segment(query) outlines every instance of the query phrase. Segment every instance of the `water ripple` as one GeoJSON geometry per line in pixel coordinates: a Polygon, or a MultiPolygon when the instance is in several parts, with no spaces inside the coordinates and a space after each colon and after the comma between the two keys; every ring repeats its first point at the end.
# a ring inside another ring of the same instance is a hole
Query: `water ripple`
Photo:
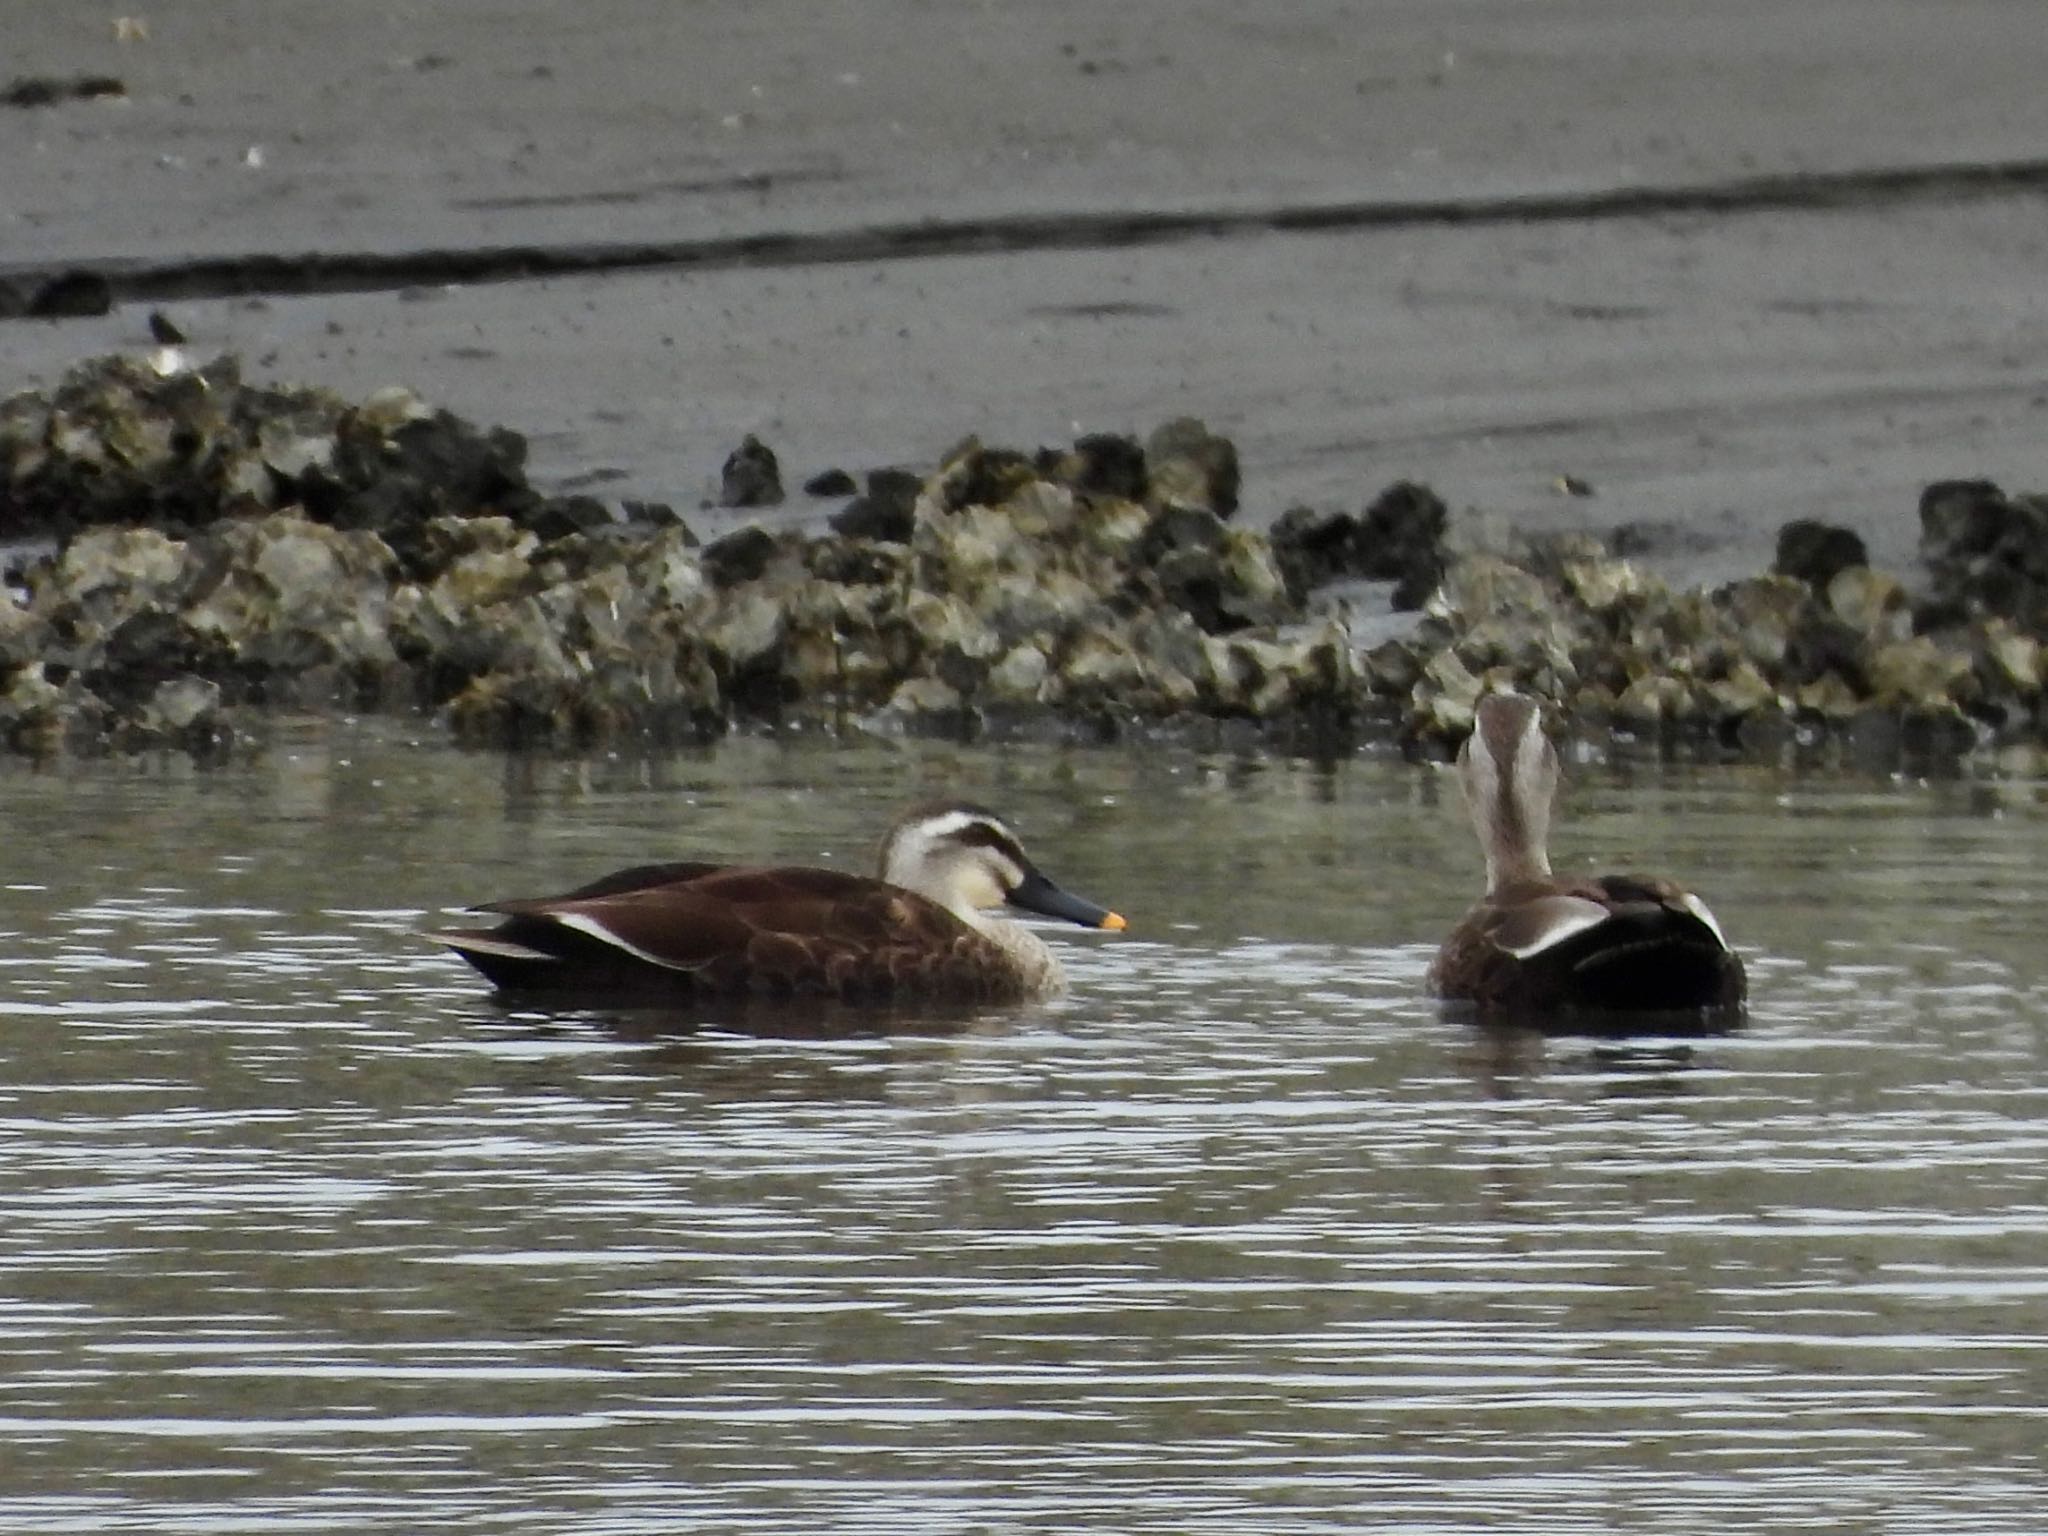
{"type": "Polygon", "coordinates": [[[119,767],[10,788],[100,865],[38,839],[0,896],[0,1428],[10,1443],[0,1529],[28,1532],[792,1529],[1198,1532],[2031,1531],[2038,1527],[2044,1352],[2048,997],[2031,920],[2048,894],[2048,833],[1976,795],[1684,773],[1584,785],[1573,829],[1603,848],[1650,847],[1713,875],[1713,902],[1751,952],[1755,1015],[1734,1037],[1630,1044],[1474,1032],[1419,995],[1433,935],[1462,907],[1475,858],[1430,769],[1010,756],[1001,761],[836,748],[784,758],[756,745],[661,770],[534,767],[538,788],[481,759],[360,740],[235,784],[124,778],[119,767]],[[902,789],[911,775],[988,775],[1074,882],[1152,920],[1131,938],[1064,935],[1074,996],[925,1033],[805,1040],[502,1009],[415,931],[466,897],[668,846],[679,804],[712,814],[748,857],[855,847],[902,789]],[[421,817],[420,803],[480,808],[469,819],[421,817]]]}

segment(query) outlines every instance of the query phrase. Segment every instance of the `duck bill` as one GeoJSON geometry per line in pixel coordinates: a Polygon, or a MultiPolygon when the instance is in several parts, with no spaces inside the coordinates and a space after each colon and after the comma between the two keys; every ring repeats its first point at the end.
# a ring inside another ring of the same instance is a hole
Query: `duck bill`
{"type": "Polygon", "coordinates": [[[1034,869],[1007,897],[1008,904],[1028,911],[1090,927],[1121,931],[1127,924],[1122,916],[1063,890],[1034,869]]]}

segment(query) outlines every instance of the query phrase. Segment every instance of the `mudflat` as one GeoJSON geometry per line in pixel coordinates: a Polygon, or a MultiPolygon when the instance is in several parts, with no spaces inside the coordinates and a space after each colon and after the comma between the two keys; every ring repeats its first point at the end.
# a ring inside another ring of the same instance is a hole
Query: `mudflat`
{"type": "Polygon", "coordinates": [[[26,7],[7,22],[12,79],[118,78],[123,90],[0,109],[0,275],[100,270],[119,300],[111,315],[0,326],[0,389],[47,383],[83,355],[148,346],[147,312],[167,308],[200,354],[239,350],[253,373],[359,393],[390,382],[529,436],[540,481],[694,508],[743,434],[770,441],[793,483],[823,466],[926,465],[964,433],[1027,446],[1195,414],[1239,443],[1251,518],[1301,502],[1353,508],[1394,478],[1427,481],[1457,508],[1531,527],[1636,527],[1635,544],[1686,577],[1760,568],[1783,521],[1809,515],[1857,527],[1883,564],[1912,561],[1918,488],[1953,475],[2048,487],[2040,191],[2048,179],[2048,34],[2029,0],[1815,0],[1800,7],[1736,0],[1652,12],[1625,0],[1302,2],[1276,11],[1183,0],[1015,6],[738,0],[360,6],[249,0],[113,18],[68,7],[26,7]]]}

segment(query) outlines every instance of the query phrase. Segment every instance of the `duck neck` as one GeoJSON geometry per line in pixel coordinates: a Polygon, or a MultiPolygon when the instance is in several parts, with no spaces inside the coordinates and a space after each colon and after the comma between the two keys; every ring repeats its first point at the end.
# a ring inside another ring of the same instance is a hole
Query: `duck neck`
{"type": "Polygon", "coordinates": [[[1028,997],[1049,997],[1065,989],[1065,976],[1063,966],[1051,948],[1031,929],[1022,923],[977,912],[969,922],[1001,950],[1016,972],[1020,986],[1028,997]]]}
{"type": "Polygon", "coordinates": [[[1553,877],[1545,852],[1539,847],[1517,846],[1503,846],[1488,850],[1487,877],[1489,889],[1496,890],[1514,884],[1547,881],[1553,877]]]}
{"type": "Polygon", "coordinates": [[[1502,775],[1482,808],[1481,819],[1489,889],[1496,890],[1511,884],[1550,880],[1552,871],[1547,856],[1547,804],[1531,800],[1510,776],[1502,775]]]}
{"type": "Polygon", "coordinates": [[[1480,701],[1475,712],[1475,729],[1459,756],[1460,781],[1485,855],[1489,891],[1512,884],[1550,879],[1551,873],[1546,850],[1550,811],[1559,775],[1556,755],[1542,729],[1540,711],[1530,699],[1510,693],[1490,695],[1480,701]]]}

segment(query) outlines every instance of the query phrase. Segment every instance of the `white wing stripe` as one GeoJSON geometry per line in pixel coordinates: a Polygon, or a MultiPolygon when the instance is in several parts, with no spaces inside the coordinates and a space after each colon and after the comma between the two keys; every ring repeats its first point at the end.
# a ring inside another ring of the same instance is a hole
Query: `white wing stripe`
{"type": "Polygon", "coordinates": [[[1497,947],[1517,959],[1527,959],[1608,921],[1611,915],[1608,909],[1599,903],[1576,897],[1559,896],[1544,898],[1524,909],[1517,916],[1540,910],[1540,921],[1535,924],[1535,931],[1522,943],[1505,942],[1496,934],[1497,947]]]}
{"type": "Polygon", "coordinates": [[[1725,937],[1718,923],[1704,902],[1688,891],[1681,898],[1679,904],[1708,928],[1723,949],[1728,947],[1725,937]]]}
{"type": "Polygon", "coordinates": [[[686,971],[690,968],[652,954],[628,942],[609,929],[599,920],[585,913],[548,913],[549,919],[559,925],[585,934],[651,965],[670,970],[686,971]]]}

